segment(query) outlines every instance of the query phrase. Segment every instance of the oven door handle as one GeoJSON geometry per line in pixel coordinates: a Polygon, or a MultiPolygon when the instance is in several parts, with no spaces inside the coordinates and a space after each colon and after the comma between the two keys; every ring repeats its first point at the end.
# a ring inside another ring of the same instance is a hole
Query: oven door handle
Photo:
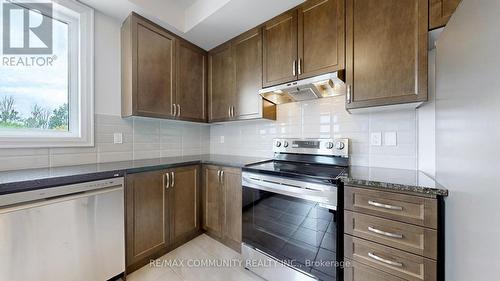
{"type": "Polygon", "coordinates": [[[251,188],[280,194],[306,200],[315,202],[321,204],[329,209],[336,210],[337,200],[337,195],[336,191],[328,190],[330,191],[312,189],[273,182],[266,180],[259,179],[248,176],[242,176],[243,186],[251,188]]]}

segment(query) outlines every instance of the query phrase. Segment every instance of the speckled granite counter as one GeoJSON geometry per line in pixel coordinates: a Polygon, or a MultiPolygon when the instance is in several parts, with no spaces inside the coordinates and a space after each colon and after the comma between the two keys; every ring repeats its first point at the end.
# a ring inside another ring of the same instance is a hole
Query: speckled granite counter
{"type": "Polygon", "coordinates": [[[47,168],[7,171],[0,172],[0,195],[52,187],[90,181],[123,176],[127,173],[133,173],[182,166],[197,164],[209,164],[234,167],[242,167],[248,164],[259,162],[267,159],[260,158],[222,155],[193,155],[195,156],[173,157],[152,159],[106,163],[47,168]]]}
{"type": "Polygon", "coordinates": [[[341,176],[341,178],[345,185],[362,186],[374,189],[378,189],[398,192],[434,198],[438,196],[448,196],[448,190],[440,185],[431,177],[420,171],[413,170],[395,169],[368,167],[350,166],[348,175],[341,176]]]}

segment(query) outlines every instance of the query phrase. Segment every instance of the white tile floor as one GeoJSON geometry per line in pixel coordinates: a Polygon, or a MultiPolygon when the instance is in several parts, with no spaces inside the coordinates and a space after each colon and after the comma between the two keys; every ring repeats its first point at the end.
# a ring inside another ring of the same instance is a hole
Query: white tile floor
{"type": "Polygon", "coordinates": [[[241,260],[241,255],[204,234],[191,241],[160,258],[157,260],[160,266],[154,267],[147,265],[128,276],[126,281],[222,281],[262,281],[262,279],[240,266],[236,263],[230,267],[188,266],[188,264],[193,264],[203,260],[220,261],[241,260]],[[183,266],[179,262],[184,262],[183,266]]]}

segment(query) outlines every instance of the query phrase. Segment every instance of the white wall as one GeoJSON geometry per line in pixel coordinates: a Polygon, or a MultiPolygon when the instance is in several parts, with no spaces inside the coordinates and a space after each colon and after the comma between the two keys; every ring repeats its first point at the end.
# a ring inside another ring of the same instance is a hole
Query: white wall
{"type": "Polygon", "coordinates": [[[96,11],[95,14],[95,100],[95,113],[97,114],[121,116],[121,72],[120,35],[121,23],[115,19],[96,11]]]}
{"type": "Polygon", "coordinates": [[[500,250],[499,242],[500,234],[500,222],[498,218],[500,202],[500,126],[500,50],[500,0],[463,0],[460,6],[439,39],[437,48],[436,117],[437,163],[437,180],[451,191],[446,201],[446,281],[499,280],[500,250]]]}
{"type": "Polygon", "coordinates": [[[418,116],[417,115],[418,123],[418,169],[433,177],[435,176],[436,162],[435,128],[435,86],[436,50],[434,49],[429,52],[428,77],[428,96],[429,100],[425,103],[417,110],[418,116]]]}

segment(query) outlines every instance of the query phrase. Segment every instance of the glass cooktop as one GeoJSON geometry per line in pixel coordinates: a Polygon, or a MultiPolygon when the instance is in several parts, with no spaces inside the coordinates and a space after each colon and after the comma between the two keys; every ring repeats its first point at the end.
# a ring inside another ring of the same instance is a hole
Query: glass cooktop
{"type": "Polygon", "coordinates": [[[303,176],[314,178],[331,180],[336,179],[340,175],[347,172],[347,168],[339,166],[331,165],[322,165],[305,163],[299,162],[294,162],[282,161],[270,160],[272,161],[263,162],[246,166],[245,170],[268,173],[286,176],[288,175],[303,176]]]}

